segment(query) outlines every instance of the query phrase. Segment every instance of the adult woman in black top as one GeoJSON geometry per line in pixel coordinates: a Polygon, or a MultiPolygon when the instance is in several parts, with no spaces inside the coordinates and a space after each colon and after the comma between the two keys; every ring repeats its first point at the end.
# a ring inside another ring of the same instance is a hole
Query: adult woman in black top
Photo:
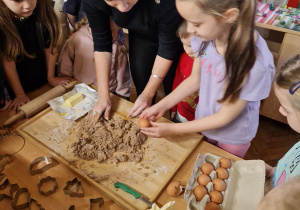
{"type": "Polygon", "coordinates": [[[157,89],[163,80],[166,94],[171,92],[174,77],[178,59],[182,51],[182,47],[180,41],[176,36],[176,32],[180,23],[181,18],[176,9],[175,0],[82,0],[82,7],[87,16],[92,32],[94,41],[95,61],[98,85],[98,100],[93,110],[96,114],[93,121],[97,121],[104,111],[105,118],[108,119],[111,107],[108,84],[111,61],[111,34],[109,20],[110,16],[115,23],[121,27],[129,29],[129,51],[130,67],[134,83],[137,90],[138,97],[133,107],[127,115],[134,117],[140,114],[146,108],[150,106],[157,89]]]}

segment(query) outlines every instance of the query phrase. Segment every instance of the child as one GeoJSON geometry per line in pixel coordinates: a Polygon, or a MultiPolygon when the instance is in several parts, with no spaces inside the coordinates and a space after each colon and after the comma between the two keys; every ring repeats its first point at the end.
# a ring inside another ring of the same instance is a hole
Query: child
{"type": "Polygon", "coordinates": [[[52,86],[61,85],[65,85],[70,81],[64,78],[59,78],[55,77],[56,50],[60,41],[60,33],[58,21],[53,9],[51,0],[38,1],[36,0],[24,0],[20,1],[4,0],[0,2],[0,41],[0,50],[2,61],[8,84],[6,86],[10,96],[14,100],[9,104],[8,111],[12,110],[15,114],[18,108],[26,103],[30,100],[26,93],[42,86],[47,82],[52,86]]]}
{"type": "Polygon", "coordinates": [[[62,8],[63,12],[67,15],[67,18],[69,22],[74,29],[76,22],[80,22],[85,16],[84,12],[82,9],[81,4],[81,0],[69,0],[65,1],[62,8]]]}
{"type": "Polygon", "coordinates": [[[297,176],[292,178],[291,179],[291,180],[275,188],[266,195],[262,200],[257,210],[299,210],[300,202],[299,196],[300,192],[300,175],[297,176]]]}
{"type": "MultiPolygon", "coordinates": [[[[86,16],[80,23],[76,24],[74,33],[65,44],[61,54],[60,63],[60,74],[73,77],[78,80],[87,84],[92,83],[97,85],[97,81],[95,68],[93,46],[93,40],[90,28],[86,16]]],[[[118,38],[119,33],[120,35],[121,28],[116,25],[112,20],[111,22],[111,26],[113,42],[112,49],[112,62],[110,74],[110,79],[109,83],[110,91],[126,99],[129,99],[131,87],[131,80],[127,58],[126,49],[122,44],[122,42],[118,38]]]]}
{"type": "MultiPolygon", "coordinates": [[[[185,52],[183,52],[181,56],[177,67],[172,89],[174,90],[181,82],[190,76],[194,60],[192,59],[195,57],[191,49],[191,41],[192,35],[187,32],[187,22],[183,21],[178,30],[177,33],[180,38],[184,48],[185,52]]],[[[185,122],[190,121],[195,119],[195,109],[199,99],[198,94],[199,91],[192,94],[179,103],[171,109],[171,119],[175,122],[185,122]]]]}
{"type": "Polygon", "coordinates": [[[170,135],[177,135],[186,133],[199,132],[206,136],[208,140],[223,149],[240,157],[244,156],[250,146],[250,142],[255,136],[258,128],[260,100],[268,97],[275,70],[272,56],[265,42],[259,34],[254,31],[254,19],[256,7],[256,2],[252,0],[243,1],[237,0],[226,1],[222,0],[175,0],[178,11],[188,24],[188,32],[197,35],[191,40],[192,50],[199,56],[194,61],[191,76],[184,81],[170,94],[157,104],[147,110],[140,116],[155,121],[169,108],[173,106],[186,97],[199,89],[199,100],[195,114],[196,120],[178,124],[152,123],[153,127],[141,129],[142,133],[155,137],[170,135]]]}
{"type": "MultiPolygon", "coordinates": [[[[266,176],[267,180],[266,185],[272,188],[276,187],[276,188],[270,191],[262,201],[259,209],[271,209],[273,208],[265,208],[268,204],[273,207],[275,206],[274,199],[273,195],[277,197],[283,197],[287,199],[288,198],[284,195],[289,192],[286,186],[290,186],[290,191],[297,190],[291,186],[297,184],[298,192],[293,194],[299,202],[295,203],[291,202],[287,203],[287,201],[292,201],[293,197],[285,201],[282,198],[276,205],[277,207],[273,209],[299,209],[300,202],[298,194],[299,196],[300,160],[300,142],[298,142],[287,152],[281,160],[279,160],[276,167],[272,167],[266,164],[266,176]],[[268,201],[271,197],[273,198],[272,204],[268,201]],[[282,207],[286,204],[286,208],[282,207]],[[289,204],[291,208],[287,208],[289,204]],[[267,182],[270,181],[271,185],[267,182]],[[296,183],[295,180],[299,180],[296,183]]],[[[285,63],[280,69],[275,78],[274,87],[275,93],[281,105],[279,110],[281,114],[287,117],[288,124],[297,132],[300,133],[300,62],[300,54],[298,54],[285,63]]]]}
{"type": "MultiPolygon", "coordinates": [[[[300,73],[300,53],[287,62],[280,68],[279,72],[276,77],[274,87],[275,93],[281,105],[280,110],[279,108],[280,113],[287,117],[288,124],[297,132],[300,133],[300,73]]],[[[300,142],[297,142],[286,154],[277,164],[276,168],[266,165],[266,177],[272,177],[273,187],[275,187],[287,181],[292,177],[300,174],[300,166],[297,167],[300,161],[300,142]]]]}

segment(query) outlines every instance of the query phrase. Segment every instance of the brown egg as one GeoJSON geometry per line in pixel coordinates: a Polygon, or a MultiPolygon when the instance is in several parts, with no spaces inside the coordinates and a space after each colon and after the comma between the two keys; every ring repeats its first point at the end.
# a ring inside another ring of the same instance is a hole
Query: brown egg
{"type": "Polygon", "coordinates": [[[208,163],[204,163],[203,165],[202,163],[201,170],[204,174],[208,175],[214,170],[214,166],[212,164],[208,163]]]}
{"type": "Polygon", "coordinates": [[[207,203],[206,207],[205,205],[205,210],[220,210],[220,206],[217,204],[213,202],[209,202],[211,203],[207,203]]]}
{"type": "Polygon", "coordinates": [[[184,190],[184,186],[180,184],[182,183],[178,182],[174,181],[176,182],[172,182],[168,185],[167,190],[167,194],[170,196],[175,197],[181,194],[184,190]]]}
{"type": "Polygon", "coordinates": [[[226,189],[226,185],[225,181],[219,178],[217,178],[212,181],[214,189],[215,190],[220,191],[224,191],[226,189]]]}
{"type": "Polygon", "coordinates": [[[227,170],[227,169],[220,167],[216,169],[217,177],[224,180],[228,178],[229,174],[227,170]]]}
{"type": "Polygon", "coordinates": [[[210,181],[211,183],[211,179],[210,176],[209,176],[205,174],[200,174],[197,179],[197,180],[200,185],[204,185],[205,187],[210,181]]]}
{"type": "Polygon", "coordinates": [[[231,161],[228,159],[223,157],[219,159],[220,167],[226,168],[226,169],[231,167],[231,161]]]}
{"type": "Polygon", "coordinates": [[[140,118],[138,121],[138,124],[139,128],[150,127],[151,127],[150,121],[149,120],[144,118],[140,118]]]}
{"type": "Polygon", "coordinates": [[[214,203],[221,204],[223,201],[223,196],[221,192],[217,191],[211,191],[209,194],[209,195],[211,202],[216,202],[214,203]]]}
{"type": "Polygon", "coordinates": [[[206,187],[202,185],[198,185],[194,188],[193,192],[197,200],[197,201],[201,201],[202,199],[208,192],[206,187]]]}

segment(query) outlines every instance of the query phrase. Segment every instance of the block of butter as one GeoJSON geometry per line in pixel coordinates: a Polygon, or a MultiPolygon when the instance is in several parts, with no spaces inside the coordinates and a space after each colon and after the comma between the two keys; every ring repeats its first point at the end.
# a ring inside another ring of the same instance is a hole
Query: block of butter
{"type": "Polygon", "coordinates": [[[76,93],[76,94],[70,97],[65,100],[65,105],[69,107],[73,107],[74,106],[78,103],[83,100],[83,95],[80,93],[76,93]]]}

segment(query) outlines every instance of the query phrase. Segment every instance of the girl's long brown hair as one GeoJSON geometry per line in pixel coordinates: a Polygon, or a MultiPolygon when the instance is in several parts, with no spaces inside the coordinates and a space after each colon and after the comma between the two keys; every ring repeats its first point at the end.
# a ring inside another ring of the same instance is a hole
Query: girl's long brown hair
{"type": "MultiPolygon", "coordinates": [[[[228,39],[228,44],[225,55],[226,69],[226,79],[228,83],[223,96],[224,97],[217,102],[223,102],[228,99],[232,102],[238,99],[242,86],[254,64],[256,59],[256,54],[254,36],[254,21],[256,9],[256,0],[188,0],[193,1],[205,12],[216,16],[216,18],[220,18],[219,16],[223,14],[227,10],[231,8],[238,8],[240,12],[238,17],[236,21],[232,25],[228,39]]],[[[203,43],[201,47],[206,47],[208,43],[203,43]]],[[[203,52],[203,49],[200,49],[199,52],[203,52]]]]}
{"type": "MultiPolygon", "coordinates": [[[[16,61],[18,56],[25,55],[29,57],[33,57],[33,55],[29,55],[24,48],[22,41],[17,29],[14,24],[9,10],[3,1],[0,1],[0,55],[1,57],[5,55],[10,60],[16,61]]],[[[54,54],[54,49],[58,47],[61,41],[61,29],[56,15],[53,8],[51,0],[37,0],[37,4],[34,12],[37,18],[36,25],[36,32],[38,36],[38,41],[42,49],[44,48],[45,44],[48,40],[44,40],[43,35],[43,28],[46,28],[49,32],[51,53],[54,54]]]]}

